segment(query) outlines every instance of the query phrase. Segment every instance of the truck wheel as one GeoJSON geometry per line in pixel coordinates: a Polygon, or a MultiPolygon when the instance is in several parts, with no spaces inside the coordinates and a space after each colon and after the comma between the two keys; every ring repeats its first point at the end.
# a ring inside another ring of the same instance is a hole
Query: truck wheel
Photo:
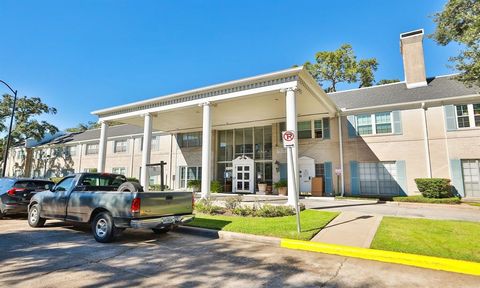
{"type": "Polygon", "coordinates": [[[171,229],[171,227],[165,227],[161,228],[153,228],[152,231],[156,234],[164,234],[170,231],[171,229]]]}
{"type": "Polygon", "coordinates": [[[97,214],[92,222],[92,230],[95,240],[102,243],[107,243],[112,242],[114,238],[116,233],[116,229],[114,226],[113,219],[110,213],[106,212],[102,212],[97,214]]]}
{"type": "Polygon", "coordinates": [[[39,227],[43,227],[47,219],[40,217],[40,209],[38,204],[35,204],[31,206],[28,212],[28,222],[30,226],[35,228],[39,227]]]}
{"type": "Polygon", "coordinates": [[[139,183],[135,182],[124,182],[118,187],[117,191],[120,192],[142,192],[144,191],[142,186],[139,183]]]}

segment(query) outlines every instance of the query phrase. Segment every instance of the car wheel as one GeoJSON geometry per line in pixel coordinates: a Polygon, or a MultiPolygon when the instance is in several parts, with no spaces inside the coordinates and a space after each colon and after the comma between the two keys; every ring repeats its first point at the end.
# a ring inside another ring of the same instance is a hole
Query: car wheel
{"type": "Polygon", "coordinates": [[[152,231],[156,234],[164,234],[170,231],[172,229],[169,227],[165,227],[161,228],[153,228],[152,231]]]}
{"type": "Polygon", "coordinates": [[[2,219],[5,215],[5,213],[4,212],[0,210],[0,219],[2,219]]]}
{"type": "Polygon", "coordinates": [[[92,230],[95,240],[102,243],[107,243],[112,242],[115,236],[116,232],[111,214],[107,212],[101,212],[95,216],[92,222],[92,230]]]}
{"type": "Polygon", "coordinates": [[[35,228],[39,227],[43,227],[47,219],[40,217],[40,209],[38,204],[35,204],[31,206],[28,212],[28,222],[30,226],[35,228]]]}

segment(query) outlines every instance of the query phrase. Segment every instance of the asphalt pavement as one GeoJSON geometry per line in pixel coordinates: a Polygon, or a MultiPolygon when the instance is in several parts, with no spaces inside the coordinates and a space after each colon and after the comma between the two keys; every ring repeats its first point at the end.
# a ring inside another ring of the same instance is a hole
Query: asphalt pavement
{"type": "Polygon", "coordinates": [[[47,221],[47,227],[35,229],[30,228],[24,217],[15,217],[8,219],[0,220],[0,287],[175,287],[479,287],[480,281],[479,277],[351,258],[316,253],[291,250],[256,243],[233,240],[223,240],[210,237],[173,232],[162,235],[156,235],[149,231],[126,230],[116,242],[109,244],[103,244],[95,242],[88,228],[83,226],[74,226],[57,221],[47,221]]]}

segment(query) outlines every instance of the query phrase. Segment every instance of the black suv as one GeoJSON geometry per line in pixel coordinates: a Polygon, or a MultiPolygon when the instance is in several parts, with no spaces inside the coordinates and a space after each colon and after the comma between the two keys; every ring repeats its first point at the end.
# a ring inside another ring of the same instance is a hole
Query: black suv
{"type": "Polygon", "coordinates": [[[48,180],[13,178],[0,178],[0,218],[7,214],[27,213],[28,208],[27,208],[31,197],[38,192],[48,190],[55,185],[54,182],[48,180]]]}

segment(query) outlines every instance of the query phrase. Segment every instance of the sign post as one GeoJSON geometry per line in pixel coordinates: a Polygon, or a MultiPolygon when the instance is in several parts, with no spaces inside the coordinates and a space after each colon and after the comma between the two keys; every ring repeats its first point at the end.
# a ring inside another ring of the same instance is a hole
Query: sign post
{"type": "MultiPolygon", "coordinates": [[[[284,147],[287,148],[287,156],[289,159],[290,163],[294,164],[293,154],[292,148],[295,147],[295,132],[290,130],[282,132],[282,136],[284,147]]],[[[291,178],[295,181],[293,186],[296,188],[292,192],[294,195],[295,207],[296,213],[297,233],[300,234],[301,230],[300,216],[299,201],[299,195],[296,180],[295,170],[292,164],[291,167],[290,171],[288,172],[295,176],[291,178]]]]}

